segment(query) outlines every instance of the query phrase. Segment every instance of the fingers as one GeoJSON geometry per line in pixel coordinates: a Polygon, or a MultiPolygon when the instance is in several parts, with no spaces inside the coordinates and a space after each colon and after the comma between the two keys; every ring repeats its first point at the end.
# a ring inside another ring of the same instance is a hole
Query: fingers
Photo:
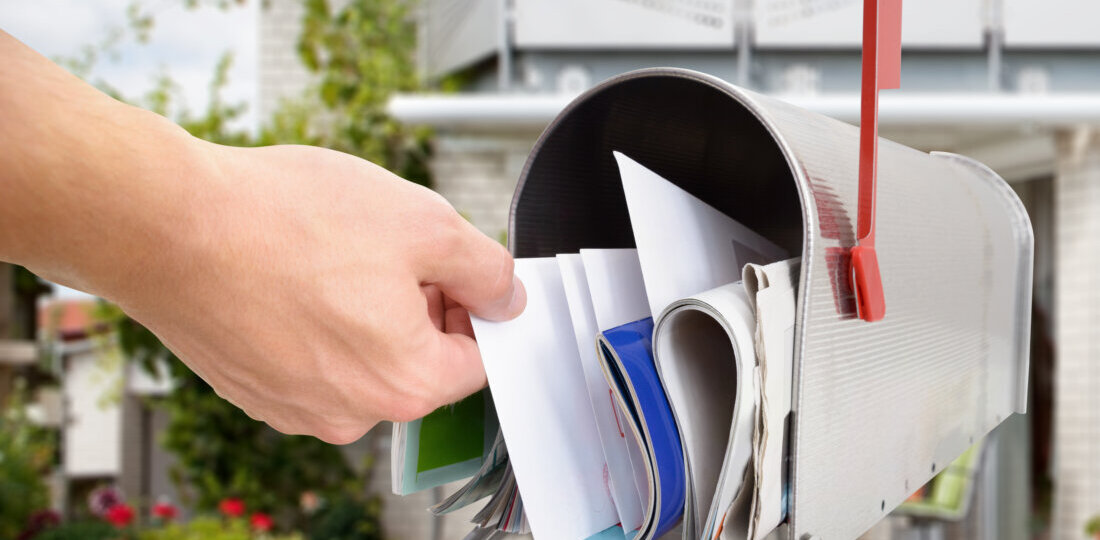
{"type": "Polygon", "coordinates": [[[453,221],[443,226],[449,228],[447,233],[436,236],[422,258],[423,264],[420,277],[423,282],[436,285],[446,297],[451,298],[477,316],[492,320],[505,320],[513,318],[523,311],[526,303],[526,294],[521,282],[513,275],[514,263],[512,257],[503,246],[484,235],[469,223],[455,215],[453,221]]]}
{"type": "Polygon", "coordinates": [[[426,300],[428,314],[433,326],[441,331],[446,331],[445,309],[444,298],[438,288],[433,285],[422,285],[421,290],[426,300]]]}
{"type": "Polygon", "coordinates": [[[452,299],[444,297],[443,301],[444,315],[444,332],[463,335],[474,338],[471,320],[468,311],[452,299]]]}

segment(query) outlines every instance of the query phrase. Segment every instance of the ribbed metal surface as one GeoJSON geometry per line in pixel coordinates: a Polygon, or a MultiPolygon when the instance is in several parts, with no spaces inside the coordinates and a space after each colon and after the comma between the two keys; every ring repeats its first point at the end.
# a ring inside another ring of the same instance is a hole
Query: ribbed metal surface
{"type": "Polygon", "coordinates": [[[999,179],[962,158],[928,155],[884,140],[881,146],[878,197],[878,252],[887,300],[887,318],[871,325],[856,318],[848,285],[847,251],[852,245],[856,209],[858,129],[762,97],[760,101],[802,168],[815,212],[808,212],[811,239],[804,253],[811,270],[803,276],[801,361],[797,381],[793,527],[796,539],[809,532],[824,539],[852,538],[866,530],[971,444],[1018,409],[1022,413],[1027,391],[1017,381],[1026,379],[1026,339],[1029,329],[1031,230],[1021,205],[999,179]]]}
{"type": "Polygon", "coordinates": [[[631,73],[601,85],[569,106],[541,138],[526,166],[513,205],[510,240],[516,256],[542,256],[589,247],[630,247],[633,241],[611,150],[618,150],[803,257],[796,350],[791,531],[793,539],[811,534],[823,539],[854,539],[1012,412],[1022,412],[1026,397],[1026,363],[1032,255],[1031,225],[1018,199],[993,172],[961,156],[928,155],[883,139],[879,149],[878,249],[887,302],[886,320],[869,324],[856,319],[848,279],[848,251],[854,244],[858,130],[852,126],[738,89],[711,77],[688,71],[664,69],[631,73]]]}

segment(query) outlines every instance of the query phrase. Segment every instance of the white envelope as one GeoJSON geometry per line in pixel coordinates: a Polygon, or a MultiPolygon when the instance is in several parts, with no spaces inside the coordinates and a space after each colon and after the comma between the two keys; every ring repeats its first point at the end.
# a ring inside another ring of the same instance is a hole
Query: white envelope
{"type": "Polygon", "coordinates": [[[525,311],[512,321],[493,322],[471,317],[516,480],[523,500],[523,508],[535,538],[573,540],[585,539],[616,524],[619,517],[604,481],[605,461],[601,442],[592,412],[558,264],[556,258],[518,259],[514,271],[526,286],[528,302],[525,311]]]}
{"type": "Polygon", "coordinates": [[[629,213],[651,313],[656,317],[672,302],[727,284],[740,281],[743,266],[750,263],[767,264],[787,257],[783,249],[619,152],[615,152],[629,213]]]}
{"type": "Polygon", "coordinates": [[[612,399],[611,390],[604,376],[596,352],[595,337],[599,332],[583,262],[579,254],[559,254],[557,258],[569,307],[581,363],[596,424],[601,440],[610,482],[611,494],[618,512],[623,529],[627,531],[637,530],[643,524],[642,498],[637,489],[629,446],[633,446],[624,428],[626,420],[612,399]]]}
{"type": "MultiPolygon", "coordinates": [[[[635,321],[650,317],[649,306],[646,296],[637,251],[633,249],[582,249],[580,252],[591,297],[596,324],[600,331],[611,329],[635,321]]],[[[651,502],[649,496],[650,491],[645,459],[639,446],[630,442],[633,433],[626,433],[627,448],[634,477],[635,487],[643,508],[648,508],[651,502]]],[[[596,348],[596,335],[591,336],[591,347],[596,348]]],[[[623,421],[622,427],[625,432],[632,423],[623,421]]],[[[621,415],[621,410],[616,406],[615,411],[621,415]]]]}
{"type": "Polygon", "coordinates": [[[634,249],[581,249],[580,253],[583,263],[591,295],[595,318],[600,331],[607,330],[652,316],[648,302],[638,250],[634,249]]]}

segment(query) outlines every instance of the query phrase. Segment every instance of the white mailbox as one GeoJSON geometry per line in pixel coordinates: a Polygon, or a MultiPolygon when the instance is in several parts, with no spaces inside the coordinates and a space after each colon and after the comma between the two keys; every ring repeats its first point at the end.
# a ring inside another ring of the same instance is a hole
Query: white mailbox
{"type": "Polygon", "coordinates": [[[870,324],[857,318],[849,278],[849,250],[855,243],[858,147],[858,128],[733,86],[714,77],[678,69],[653,69],[626,74],[595,87],[569,105],[541,136],[525,167],[511,208],[510,246],[516,257],[540,257],[592,248],[633,247],[633,237],[613,150],[632,156],[682,188],[802,258],[796,321],[787,532],[790,538],[850,539],[857,537],[1009,415],[1026,412],[1033,236],[1026,210],[1007,184],[986,166],[963,156],[923,152],[883,139],[879,151],[877,249],[888,310],[884,320],[870,324]]]}

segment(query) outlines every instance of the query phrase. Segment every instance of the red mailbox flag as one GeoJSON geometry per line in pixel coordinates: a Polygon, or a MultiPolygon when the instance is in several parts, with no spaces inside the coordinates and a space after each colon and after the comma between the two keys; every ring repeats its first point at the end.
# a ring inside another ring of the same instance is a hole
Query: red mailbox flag
{"type": "Polygon", "coordinates": [[[875,247],[875,197],[877,166],[877,150],[878,90],[900,88],[901,31],[902,0],[864,0],[863,47],[861,78],[861,96],[859,168],[859,191],[857,229],[858,245],[851,250],[852,286],[855,292],[858,316],[869,323],[880,320],[885,316],[885,300],[875,247]]]}

